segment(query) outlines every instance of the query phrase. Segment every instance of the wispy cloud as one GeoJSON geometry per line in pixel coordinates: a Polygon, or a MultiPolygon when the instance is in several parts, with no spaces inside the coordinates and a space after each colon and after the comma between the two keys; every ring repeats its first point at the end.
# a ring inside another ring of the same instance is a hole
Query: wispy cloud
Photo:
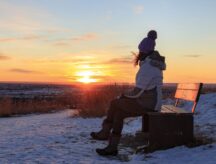
{"type": "Polygon", "coordinates": [[[0,26],[0,30],[6,31],[8,32],[23,33],[27,34],[32,33],[42,32],[51,33],[58,33],[67,32],[71,31],[71,29],[65,28],[60,25],[58,27],[56,24],[56,18],[49,12],[43,8],[38,6],[25,5],[20,3],[15,3],[7,1],[0,1],[0,12],[1,10],[0,19],[1,21],[0,26]]]}
{"type": "Polygon", "coordinates": [[[203,56],[201,55],[196,54],[192,55],[184,55],[185,57],[196,58],[203,56]]]}
{"type": "Polygon", "coordinates": [[[55,43],[52,45],[56,46],[60,46],[58,47],[65,46],[70,46],[72,43],[77,42],[77,43],[85,41],[90,41],[97,40],[99,38],[98,34],[94,33],[86,33],[88,34],[84,34],[79,36],[67,38],[63,38],[57,39],[53,41],[50,41],[55,43]]]}
{"type": "Polygon", "coordinates": [[[65,46],[69,46],[70,44],[66,42],[64,42],[58,41],[60,42],[56,42],[55,41],[54,46],[61,47],[65,46]]]}
{"type": "Polygon", "coordinates": [[[68,38],[63,38],[52,40],[48,39],[48,36],[42,35],[35,35],[37,34],[28,35],[13,37],[0,37],[0,42],[5,43],[3,42],[7,42],[24,41],[41,41],[54,42],[54,45],[57,46],[67,46],[71,44],[69,43],[75,42],[90,41],[98,39],[100,37],[95,33],[88,33],[80,36],[68,38]]]}
{"type": "MultiPolygon", "coordinates": [[[[74,56],[73,58],[69,58],[55,59],[49,60],[51,59],[46,59],[34,60],[30,62],[39,63],[45,63],[43,64],[50,63],[72,63],[74,65],[81,65],[85,64],[93,66],[93,67],[99,65],[119,64],[131,64],[133,59],[132,60],[132,56],[120,57],[116,58],[112,58],[108,60],[103,59],[99,59],[92,57],[85,56],[83,55],[78,56],[74,56]]],[[[71,56],[73,56],[72,54],[71,56]]]]}
{"type": "Polygon", "coordinates": [[[21,31],[32,31],[37,30],[41,27],[41,23],[39,18],[43,18],[42,15],[46,15],[44,12],[40,11],[41,12],[36,11],[36,9],[29,6],[23,6],[15,5],[6,1],[1,1],[0,4],[1,15],[4,15],[4,17],[1,17],[1,21],[2,21],[0,25],[0,29],[10,31],[16,31],[14,32],[21,31]]]}
{"type": "Polygon", "coordinates": [[[52,65],[59,64],[69,64],[69,65],[73,64],[73,66],[86,65],[91,65],[93,67],[98,66],[96,65],[100,64],[100,61],[96,60],[95,58],[82,55],[79,56],[79,57],[72,54],[73,58],[71,57],[67,58],[61,57],[63,58],[49,59],[50,58],[41,59],[25,60],[26,61],[34,63],[43,64],[54,64],[52,65]]]}
{"type": "Polygon", "coordinates": [[[105,63],[109,64],[127,64],[132,63],[132,59],[129,57],[124,57],[120,58],[115,58],[111,59],[105,63]]]}
{"type": "Polygon", "coordinates": [[[98,38],[98,35],[95,33],[87,33],[89,34],[85,34],[81,36],[77,37],[74,37],[70,39],[73,41],[89,41],[94,40],[98,38]]]}
{"type": "Polygon", "coordinates": [[[10,57],[0,53],[0,60],[7,60],[12,59],[10,57]]]}
{"type": "Polygon", "coordinates": [[[41,73],[41,72],[29,70],[17,68],[13,68],[15,69],[11,69],[8,71],[12,72],[26,74],[36,74],[41,73]]]}
{"type": "Polygon", "coordinates": [[[8,42],[21,41],[21,40],[24,41],[36,40],[40,40],[44,38],[44,36],[34,35],[25,35],[27,36],[20,37],[16,37],[4,38],[0,38],[0,42],[8,42]]]}
{"type": "Polygon", "coordinates": [[[141,5],[138,5],[134,7],[133,10],[135,14],[139,14],[143,13],[144,9],[145,8],[141,5]]]}

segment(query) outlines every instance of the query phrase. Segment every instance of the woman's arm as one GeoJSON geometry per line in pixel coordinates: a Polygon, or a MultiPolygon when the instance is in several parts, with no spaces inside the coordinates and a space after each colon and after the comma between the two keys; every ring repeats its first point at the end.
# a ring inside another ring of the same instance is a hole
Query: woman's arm
{"type": "Polygon", "coordinates": [[[144,91],[145,90],[135,87],[133,90],[125,93],[120,97],[133,98],[138,98],[140,95],[141,97],[141,95],[144,91]]]}
{"type": "Polygon", "coordinates": [[[151,87],[152,80],[154,76],[154,71],[152,69],[153,67],[149,64],[145,62],[142,62],[139,71],[137,72],[136,79],[136,85],[132,91],[124,94],[121,96],[128,98],[137,98],[142,95],[142,93],[146,90],[153,89],[148,87],[151,87]]]}

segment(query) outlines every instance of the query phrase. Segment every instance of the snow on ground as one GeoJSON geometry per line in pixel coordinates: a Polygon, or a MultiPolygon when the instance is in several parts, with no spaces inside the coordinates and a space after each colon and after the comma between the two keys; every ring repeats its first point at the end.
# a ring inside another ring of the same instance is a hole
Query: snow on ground
{"type": "MultiPolygon", "coordinates": [[[[196,110],[197,114],[195,116],[195,134],[201,134],[210,137],[214,140],[214,143],[193,148],[189,148],[182,146],[149,154],[135,154],[132,149],[120,146],[120,155],[116,157],[101,157],[96,154],[95,148],[106,146],[106,141],[95,141],[90,139],[89,134],[92,131],[97,131],[100,127],[102,119],[94,119],[74,118],[70,117],[73,111],[69,110],[58,113],[35,115],[28,115],[19,117],[5,118],[0,118],[0,163],[61,163],[82,163],[86,164],[91,163],[121,163],[125,161],[129,163],[199,163],[215,163],[216,159],[216,93],[202,95],[196,110]]],[[[139,118],[127,120],[123,132],[123,136],[129,134],[133,134],[141,128],[141,119],[139,118]]],[[[185,108],[189,108],[191,104],[187,103],[183,104],[185,108]]]]}

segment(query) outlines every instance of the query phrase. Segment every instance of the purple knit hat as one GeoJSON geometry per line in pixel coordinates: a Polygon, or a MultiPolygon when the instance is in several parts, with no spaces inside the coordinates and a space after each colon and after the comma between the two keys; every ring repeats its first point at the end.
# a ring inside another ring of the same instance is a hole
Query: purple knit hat
{"type": "Polygon", "coordinates": [[[147,37],[153,39],[153,40],[157,39],[157,32],[154,30],[150,30],[147,35],[147,37]]]}

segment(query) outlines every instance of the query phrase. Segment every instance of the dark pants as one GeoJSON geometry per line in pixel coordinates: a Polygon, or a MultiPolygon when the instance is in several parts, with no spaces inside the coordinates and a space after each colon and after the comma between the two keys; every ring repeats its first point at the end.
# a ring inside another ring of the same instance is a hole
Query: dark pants
{"type": "Polygon", "coordinates": [[[123,122],[125,118],[130,117],[134,117],[141,116],[147,112],[153,111],[154,108],[156,103],[155,99],[155,95],[151,94],[149,98],[148,94],[147,97],[143,100],[146,102],[146,106],[144,106],[138,103],[137,99],[123,98],[111,100],[110,108],[108,110],[106,119],[103,122],[103,124],[111,124],[112,128],[112,133],[120,136],[123,128],[123,122]]]}

